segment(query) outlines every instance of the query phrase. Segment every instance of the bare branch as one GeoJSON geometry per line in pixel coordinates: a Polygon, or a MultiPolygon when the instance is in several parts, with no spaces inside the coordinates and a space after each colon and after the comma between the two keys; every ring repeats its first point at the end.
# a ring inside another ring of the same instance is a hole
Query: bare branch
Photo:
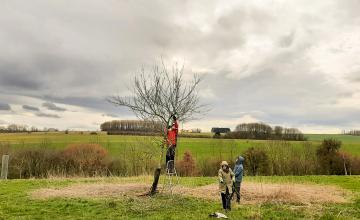
{"type": "Polygon", "coordinates": [[[109,102],[119,106],[127,107],[138,117],[145,120],[157,120],[161,121],[165,124],[167,124],[172,115],[176,115],[179,120],[184,121],[188,121],[193,119],[202,113],[206,112],[205,105],[199,104],[199,98],[196,90],[202,79],[195,74],[192,81],[185,81],[183,77],[184,71],[184,65],[180,66],[176,63],[172,67],[170,71],[167,67],[162,59],[160,64],[156,64],[150,73],[146,73],[145,68],[141,69],[140,73],[134,77],[133,86],[133,95],[129,97],[112,96],[107,98],[109,102]]]}

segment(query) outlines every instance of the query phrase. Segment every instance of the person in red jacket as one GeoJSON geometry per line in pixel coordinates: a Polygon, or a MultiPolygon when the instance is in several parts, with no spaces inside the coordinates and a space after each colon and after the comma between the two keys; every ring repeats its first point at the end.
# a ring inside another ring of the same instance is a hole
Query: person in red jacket
{"type": "Polygon", "coordinates": [[[175,115],[172,116],[173,122],[172,124],[173,128],[174,129],[176,130],[176,136],[178,133],[178,124],[177,119],[175,115]]]}
{"type": "Polygon", "coordinates": [[[167,145],[168,147],[166,155],[166,166],[168,166],[168,161],[172,160],[173,162],[175,158],[175,151],[177,143],[178,129],[178,124],[177,119],[175,115],[172,115],[172,125],[170,126],[168,126],[167,135],[167,145]]]}
{"type": "Polygon", "coordinates": [[[175,128],[174,130],[173,127],[169,126],[168,128],[167,137],[167,142],[168,146],[174,146],[175,148],[176,144],[176,136],[177,136],[175,128]]]}
{"type": "Polygon", "coordinates": [[[167,137],[167,145],[166,162],[167,167],[168,165],[168,161],[172,160],[173,162],[175,157],[176,138],[176,131],[172,126],[168,126],[167,137]]]}

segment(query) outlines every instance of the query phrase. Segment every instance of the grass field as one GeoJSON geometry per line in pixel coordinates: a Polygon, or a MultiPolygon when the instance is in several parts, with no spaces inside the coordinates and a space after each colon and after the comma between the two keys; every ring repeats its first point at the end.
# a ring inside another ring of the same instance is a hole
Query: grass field
{"type": "MultiPolygon", "coordinates": [[[[64,134],[62,131],[57,133],[35,133],[29,134],[25,133],[17,134],[0,134],[0,143],[4,144],[9,143],[13,148],[24,147],[39,147],[44,146],[58,149],[63,148],[72,143],[99,143],[109,151],[113,156],[124,154],[130,146],[134,148],[148,146],[153,141],[154,137],[129,136],[109,135],[102,133],[94,135],[76,133],[64,134]]],[[[212,157],[228,157],[232,158],[241,153],[248,148],[252,146],[260,146],[266,141],[252,140],[235,140],[223,139],[201,138],[179,138],[179,146],[177,155],[182,155],[186,151],[191,151],[197,159],[212,157]]],[[[342,150],[350,153],[354,155],[360,155],[360,136],[315,134],[306,135],[313,144],[319,145],[324,138],[335,138],[343,142],[342,150]]],[[[295,147],[300,147],[303,142],[290,142],[295,147]]]]}
{"type": "MultiPolygon", "coordinates": [[[[216,211],[222,211],[220,201],[212,201],[184,196],[172,196],[164,194],[160,194],[152,198],[146,197],[136,197],[126,196],[111,198],[68,198],[36,199],[31,197],[30,193],[34,190],[41,188],[54,188],[58,189],[75,184],[95,184],[114,183],[118,184],[142,182],[150,183],[152,177],[144,176],[125,178],[108,178],[76,179],[9,180],[0,182],[0,219],[106,219],[208,219],[209,214],[216,211]]],[[[307,176],[297,177],[287,176],[285,177],[246,177],[244,181],[252,182],[303,183],[311,183],[325,185],[336,185],[344,189],[351,191],[353,195],[348,203],[335,204],[331,203],[306,205],[300,204],[268,202],[259,204],[233,206],[233,210],[226,214],[232,219],[360,219],[360,176],[349,177],[339,176],[307,176]]],[[[207,177],[200,177],[192,178],[180,178],[180,185],[195,187],[215,183],[217,178],[207,177]]]]}
{"type": "MultiPolygon", "coordinates": [[[[160,194],[152,198],[128,196],[101,198],[65,198],[36,199],[31,196],[32,191],[43,188],[52,188],[59,189],[76,184],[95,184],[114,183],[118,184],[133,183],[141,183],[150,185],[152,178],[148,176],[138,176],[140,177],[83,178],[63,179],[59,178],[49,179],[37,179],[0,181],[0,219],[207,219],[209,214],[216,211],[222,211],[220,201],[208,200],[201,198],[191,197],[183,195],[171,196],[167,194],[160,194]]],[[[272,201],[263,203],[236,205],[228,215],[232,219],[360,219],[360,176],[278,176],[266,177],[260,176],[254,177],[246,176],[244,181],[256,183],[277,183],[333,185],[352,192],[347,203],[329,203],[313,204],[287,203],[272,201]]],[[[66,134],[62,133],[39,133],[27,134],[0,134],[0,146],[9,144],[11,148],[46,147],[61,149],[72,143],[98,143],[105,147],[114,156],[127,155],[127,150],[147,147],[151,148],[153,137],[126,136],[110,136],[103,134],[94,135],[75,133],[66,134]]],[[[189,149],[196,158],[218,157],[220,153],[225,157],[234,157],[249,147],[262,145],[265,141],[247,140],[231,140],[204,138],[180,138],[178,156],[189,149]]],[[[319,145],[324,138],[335,138],[343,141],[343,149],[355,155],[360,155],[360,137],[337,135],[307,135],[314,145],[319,145]]],[[[198,187],[216,183],[216,177],[182,177],[179,184],[188,187],[198,187]]],[[[295,148],[302,147],[302,142],[290,142],[295,148]]]]}

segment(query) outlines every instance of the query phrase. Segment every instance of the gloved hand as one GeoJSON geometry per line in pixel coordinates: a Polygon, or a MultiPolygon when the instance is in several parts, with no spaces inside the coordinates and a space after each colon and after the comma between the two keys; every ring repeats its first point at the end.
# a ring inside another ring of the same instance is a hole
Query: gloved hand
{"type": "Polygon", "coordinates": [[[235,182],[235,177],[232,177],[232,181],[235,182]]]}
{"type": "Polygon", "coordinates": [[[220,179],[220,183],[224,183],[223,179],[220,179]]]}

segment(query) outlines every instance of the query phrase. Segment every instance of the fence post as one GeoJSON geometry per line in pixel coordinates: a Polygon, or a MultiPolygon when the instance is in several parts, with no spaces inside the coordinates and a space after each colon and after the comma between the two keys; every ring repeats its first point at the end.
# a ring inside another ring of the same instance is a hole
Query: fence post
{"type": "Polygon", "coordinates": [[[9,155],[3,155],[2,158],[2,162],[1,177],[0,179],[7,179],[8,173],[8,167],[9,155]]]}

